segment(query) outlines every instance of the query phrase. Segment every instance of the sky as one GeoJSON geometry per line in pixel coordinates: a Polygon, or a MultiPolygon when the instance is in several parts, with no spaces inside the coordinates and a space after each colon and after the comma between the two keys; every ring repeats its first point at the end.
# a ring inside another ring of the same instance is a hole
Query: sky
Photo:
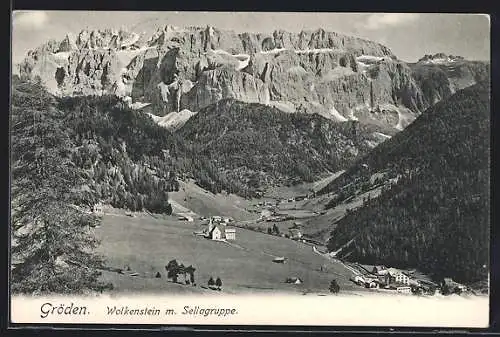
{"type": "Polygon", "coordinates": [[[180,27],[187,26],[203,26],[210,25],[220,29],[227,29],[239,32],[271,32],[277,29],[283,29],[288,31],[313,30],[320,28],[326,30],[369,39],[387,45],[399,59],[413,63],[426,54],[434,54],[440,52],[453,55],[459,55],[471,60],[490,60],[490,25],[489,16],[482,14],[445,14],[423,13],[343,13],[245,12],[144,12],[76,11],[15,11],[12,17],[12,62],[19,63],[28,51],[35,48],[50,39],[60,40],[69,32],[76,34],[83,29],[124,28],[138,32],[153,32],[157,27],[169,24],[180,27]]]}

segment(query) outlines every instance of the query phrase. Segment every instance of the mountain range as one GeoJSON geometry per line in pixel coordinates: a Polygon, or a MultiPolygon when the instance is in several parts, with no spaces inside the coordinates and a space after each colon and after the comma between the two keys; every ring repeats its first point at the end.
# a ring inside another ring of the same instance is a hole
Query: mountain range
{"type": "Polygon", "coordinates": [[[185,110],[192,112],[185,119],[221,99],[230,98],[245,102],[261,103],[288,112],[316,113],[334,121],[358,120],[365,124],[375,124],[398,130],[403,129],[428,107],[459,89],[484,79],[490,68],[487,62],[472,62],[445,54],[427,55],[415,64],[409,64],[398,59],[390,49],[378,43],[321,29],[296,33],[277,30],[270,34],[242,33],[220,30],[210,26],[180,28],[166,24],[150,36],[124,30],[85,30],[74,36],[69,34],[61,41],[52,40],[29,52],[19,67],[21,78],[40,78],[51,93],[61,96],[114,94],[133,104],[149,104],[152,114],[160,117],[185,110]]]}

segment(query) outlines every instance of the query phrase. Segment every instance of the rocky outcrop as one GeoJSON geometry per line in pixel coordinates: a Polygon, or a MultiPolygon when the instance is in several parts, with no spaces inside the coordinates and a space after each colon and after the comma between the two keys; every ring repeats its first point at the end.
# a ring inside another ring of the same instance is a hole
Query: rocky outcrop
{"type": "Polygon", "coordinates": [[[434,55],[426,55],[414,64],[410,64],[414,78],[421,89],[424,96],[424,104],[428,106],[432,105],[452,95],[457,91],[473,85],[480,82],[489,80],[490,76],[490,66],[488,62],[478,61],[469,61],[459,56],[447,55],[443,53],[439,53],[434,55]]]}
{"type": "MultiPolygon", "coordinates": [[[[232,98],[246,102],[255,102],[272,105],[288,112],[318,113],[335,121],[358,120],[368,123],[381,123],[394,129],[403,126],[400,116],[404,113],[409,121],[434,102],[448,94],[444,89],[437,93],[422,88],[422,80],[408,64],[398,60],[387,47],[374,42],[319,29],[294,33],[278,30],[270,34],[246,33],[219,30],[213,27],[197,27],[179,28],[169,25],[159,29],[150,37],[122,30],[82,31],[75,37],[68,34],[61,42],[51,41],[30,52],[20,67],[21,77],[39,77],[55,95],[99,94],[109,93],[124,97],[129,97],[135,102],[151,103],[156,113],[161,116],[185,109],[197,111],[224,98],[232,98]]],[[[461,82],[462,75],[458,75],[460,83],[450,82],[450,92],[472,81],[467,79],[461,82]]],[[[439,54],[431,59],[439,59],[439,54]]],[[[423,62],[427,65],[428,57],[423,62]]]]}

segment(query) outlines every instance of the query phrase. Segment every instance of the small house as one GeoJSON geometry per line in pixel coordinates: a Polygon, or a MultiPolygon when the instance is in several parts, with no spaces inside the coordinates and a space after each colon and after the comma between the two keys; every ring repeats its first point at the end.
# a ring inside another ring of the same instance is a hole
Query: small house
{"type": "Polygon", "coordinates": [[[226,227],[226,224],[222,222],[215,222],[210,219],[207,230],[206,231],[206,237],[207,237],[213,240],[235,240],[236,238],[236,229],[234,228],[230,228],[226,227]]]}
{"type": "Polygon", "coordinates": [[[268,218],[272,216],[272,211],[268,209],[265,209],[261,211],[261,218],[268,218]]]}
{"type": "Polygon", "coordinates": [[[444,278],[443,283],[446,286],[452,291],[454,291],[457,289],[461,291],[465,291],[467,290],[467,286],[464,285],[454,281],[452,278],[444,278]]]}
{"type": "Polygon", "coordinates": [[[366,288],[379,288],[379,281],[374,279],[368,279],[364,284],[366,288]]]}
{"type": "Polygon", "coordinates": [[[225,228],[225,236],[227,240],[235,240],[236,238],[236,229],[234,228],[225,228]]]}
{"type": "Polygon", "coordinates": [[[360,275],[356,275],[353,280],[353,281],[359,285],[361,285],[365,284],[366,281],[364,277],[360,275]]]}
{"type": "Polygon", "coordinates": [[[194,221],[194,218],[190,216],[186,215],[180,215],[178,219],[182,221],[194,222],[192,221],[194,221]]]}
{"type": "Polygon", "coordinates": [[[372,270],[372,273],[378,275],[383,275],[387,274],[388,271],[386,267],[382,265],[378,265],[380,266],[374,266],[372,270]]]}
{"type": "Polygon", "coordinates": [[[103,214],[103,208],[101,203],[98,203],[93,206],[93,213],[96,214],[100,215],[103,214]]]}
{"type": "Polygon", "coordinates": [[[411,287],[407,286],[400,286],[395,288],[398,293],[411,294],[412,290],[411,292],[411,287]]]}
{"type": "Polygon", "coordinates": [[[398,273],[395,275],[391,275],[394,277],[394,281],[401,284],[408,285],[410,284],[410,280],[408,276],[402,273],[398,273]]]}
{"type": "Polygon", "coordinates": [[[277,257],[273,259],[273,262],[276,263],[282,263],[282,264],[286,262],[286,258],[284,257],[277,257]]]}
{"type": "Polygon", "coordinates": [[[300,230],[297,228],[290,228],[289,230],[289,234],[290,238],[294,240],[298,240],[298,239],[302,238],[302,234],[300,230]]]}
{"type": "Polygon", "coordinates": [[[290,277],[286,279],[285,283],[296,284],[302,284],[303,282],[300,278],[296,277],[290,277]]]}
{"type": "Polygon", "coordinates": [[[213,240],[221,240],[226,239],[225,232],[225,228],[222,227],[225,227],[219,224],[215,224],[211,229],[209,232],[209,238],[213,240]]]}
{"type": "Polygon", "coordinates": [[[384,276],[384,280],[385,284],[396,283],[404,285],[409,285],[410,283],[410,278],[405,274],[399,270],[394,268],[389,268],[384,276]]]}

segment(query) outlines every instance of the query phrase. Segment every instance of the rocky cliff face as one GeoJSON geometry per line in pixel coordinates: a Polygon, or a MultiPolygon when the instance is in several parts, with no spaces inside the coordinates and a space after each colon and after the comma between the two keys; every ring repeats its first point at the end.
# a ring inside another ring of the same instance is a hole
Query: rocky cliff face
{"type": "Polygon", "coordinates": [[[478,61],[468,61],[459,56],[447,55],[443,53],[438,53],[434,55],[426,55],[414,64],[409,64],[413,72],[413,76],[422,90],[424,97],[424,101],[426,105],[432,105],[445,98],[449,97],[457,91],[476,84],[480,82],[489,80],[490,75],[490,66],[488,62],[478,61]]]}
{"type": "Polygon", "coordinates": [[[111,93],[135,102],[152,103],[156,114],[162,115],[186,109],[196,112],[224,98],[232,98],[245,102],[256,102],[273,106],[287,112],[317,113],[336,121],[357,120],[366,123],[381,124],[391,128],[402,129],[430,104],[411,68],[405,63],[397,59],[387,47],[374,42],[322,30],[293,33],[278,30],[271,34],[237,33],[209,27],[203,28],[197,27],[179,28],[167,26],[159,29],[150,37],[120,30],[83,31],[76,36],[67,35],[61,42],[50,41],[29,53],[20,67],[20,76],[31,78],[39,76],[51,92],[58,95],[100,94],[111,93]]]}

